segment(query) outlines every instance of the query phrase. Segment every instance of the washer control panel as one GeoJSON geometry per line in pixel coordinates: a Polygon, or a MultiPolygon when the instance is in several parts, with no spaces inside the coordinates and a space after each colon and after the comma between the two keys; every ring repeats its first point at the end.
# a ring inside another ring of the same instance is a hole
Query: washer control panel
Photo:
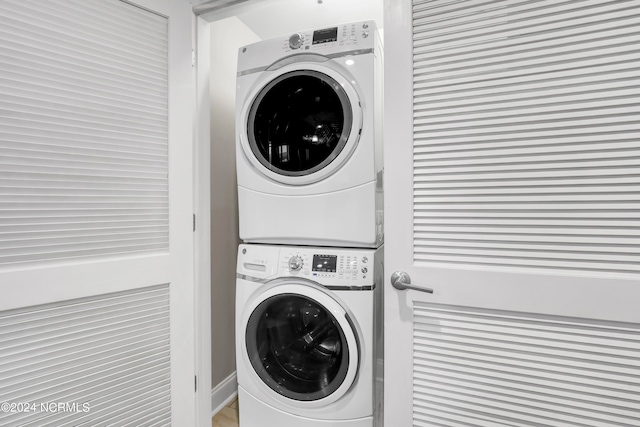
{"type": "Polygon", "coordinates": [[[375,278],[374,273],[379,275],[376,266],[383,249],[364,249],[300,246],[283,246],[260,244],[241,244],[238,251],[237,270],[238,275],[252,278],[258,284],[262,280],[268,280],[278,277],[302,277],[316,282],[326,286],[368,286],[374,284],[375,278]]]}
{"type": "Polygon", "coordinates": [[[357,250],[326,248],[308,248],[304,247],[294,248],[282,248],[280,259],[280,274],[305,277],[314,280],[329,279],[330,283],[359,284],[370,281],[373,268],[370,264],[374,250],[357,250]]]}

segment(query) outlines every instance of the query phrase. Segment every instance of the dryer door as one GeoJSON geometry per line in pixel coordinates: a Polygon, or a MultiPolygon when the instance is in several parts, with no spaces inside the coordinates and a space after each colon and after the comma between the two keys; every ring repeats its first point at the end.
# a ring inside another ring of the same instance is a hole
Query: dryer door
{"type": "Polygon", "coordinates": [[[280,401],[294,401],[298,404],[306,401],[306,406],[316,406],[331,403],[345,394],[354,382],[359,364],[359,351],[353,324],[347,314],[337,302],[324,292],[308,285],[287,284],[275,287],[262,294],[251,306],[246,318],[245,339],[245,354],[259,380],[271,390],[280,401]]]}
{"type": "Polygon", "coordinates": [[[255,166],[272,179],[287,184],[306,184],[320,180],[331,174],[350,156],[358,142],[362,124],[362,119],[358,97],[350,82],[341,74],[325,65],[309,64],[297,64],[277,71],[259,86],[245,110],[245,152],[255,166]]]}

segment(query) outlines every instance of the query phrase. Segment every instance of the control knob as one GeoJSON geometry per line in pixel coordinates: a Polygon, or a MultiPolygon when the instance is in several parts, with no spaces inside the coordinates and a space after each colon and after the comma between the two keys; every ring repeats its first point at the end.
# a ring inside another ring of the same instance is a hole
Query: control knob
{"type": "Polygon", "coordinates": [[[301,33],[298,33],[291,35],[289,39],[289,47],[292,49],[298,49],[303,45],[304,41],[304,37],[301,33]]]}
{"type": "Polygon", "coordinates": [[[303,265],[303,259],[299,256],[295,255],[297,256],[292,256],[289,260],[289,266],[290,270],[294,271],[298,271],[302,269],[303,265]]]}

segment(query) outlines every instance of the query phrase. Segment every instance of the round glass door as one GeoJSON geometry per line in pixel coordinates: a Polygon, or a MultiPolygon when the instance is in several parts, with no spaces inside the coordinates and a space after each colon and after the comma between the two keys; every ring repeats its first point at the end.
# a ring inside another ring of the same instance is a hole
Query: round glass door
{"type": "Polygon", "coordinates": [[[283,74],[273,80],[258,93],[249,111],[247,125],[249,146],[257,160],[269,170],[281,175],[290,176],[300,176],[312,174],[330,164],[340,153],[349,139],[353,118],[351,104],[343,87],[330,76],[314,70],[299,70],[283,74]]]}
{"type": "Polygon", "coordinates": [[[265,384],[278,393],[288,398],[300,401],[309,401],[318,400],[328,396],[339,388],[344,381],[349,367],[350,353],[343,330],[333,315],[320,303],[303,295],[286,293],[273,296],[260,303],[249,317],[246,330],[246,346],[249,359],[255,371],[265,384]]]}

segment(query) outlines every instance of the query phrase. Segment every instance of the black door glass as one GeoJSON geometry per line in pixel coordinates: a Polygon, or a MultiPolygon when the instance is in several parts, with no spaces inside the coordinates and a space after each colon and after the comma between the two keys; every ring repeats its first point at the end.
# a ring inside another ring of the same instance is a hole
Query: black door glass
{"type": "Polygon", "coordinates": [[[275,79],[262,89],[253,103],[248,116],[248,137],[251,149],[258,160],[271,171],[288,176],[299,176],[313,173],[323,168],[336,158],[347,142],[352,124],[352,116],[351,105],[343,87],[332,78],[322,73],[310,70],[302,70],[284,74],[275,79]]]}
{"type": "Polygon", "coordinates": [[[318,400],[332,394],[343,382],[348,371],[350,354],[343,331],[333,315],[323,306],[317,302],[304,296],[295,294],[283,294],[268,298],[259,305],[250,316],[246,331],[246,344],[248,356],[255,371],[268,386],[278,393],[289,398],[302,401],[318,400]]]}

